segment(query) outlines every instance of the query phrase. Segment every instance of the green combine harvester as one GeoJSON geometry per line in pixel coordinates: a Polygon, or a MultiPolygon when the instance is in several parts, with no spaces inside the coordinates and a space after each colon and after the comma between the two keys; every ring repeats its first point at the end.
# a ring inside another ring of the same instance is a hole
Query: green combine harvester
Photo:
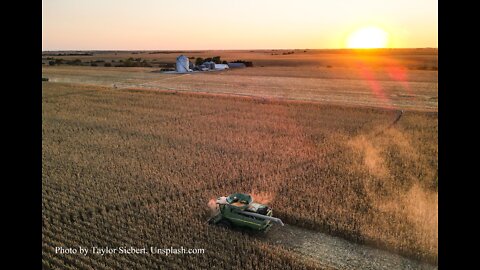
{"type": "Polygon", "coordinates": [[[211,224],[216,224],[223,227],[230,228],[233,226],[247,228],[259,231],[267,231],[272,225],[273,222],[284,226],[283,222],[278,218],[272,217],[272,209],[265,205],[254,202],[250,195],[241,193],[236,193],[226,197],[219,197],[216,201],[218,212],[215,216],[211,217],[208,222],[211,224]]]}

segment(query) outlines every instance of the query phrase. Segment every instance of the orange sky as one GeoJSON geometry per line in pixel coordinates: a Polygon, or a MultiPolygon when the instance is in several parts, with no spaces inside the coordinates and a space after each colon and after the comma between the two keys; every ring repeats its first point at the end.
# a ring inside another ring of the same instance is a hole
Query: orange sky
{"type": "Polygon", "coordinates": [[[249,49],[314,48],[345,48],[350,34],[361,28],[374,26],[385,30],[389,35],[388,47],[438,47],[438,2],[430,0],[347,0],[337,1],[297,0],[286,1],[280,0],[202,0],[165,1],[161,0],[43,0],[42,46],[44,50],[144,50],[167,49],[173,50],[184,49],[249,49]]]}

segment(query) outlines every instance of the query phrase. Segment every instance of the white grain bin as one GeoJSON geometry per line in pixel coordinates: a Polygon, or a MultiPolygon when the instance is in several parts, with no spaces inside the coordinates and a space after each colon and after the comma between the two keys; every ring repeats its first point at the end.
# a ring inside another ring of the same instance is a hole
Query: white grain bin
{"type": "Polygon", "coordinates": [[[227,69],[230,67],[226,64],[215,64],[215,69],[218,70],[222,70],[227,69]]]}
{"type": "Polygon", "coordinates": [[[176,71],[182,73],[190,72],[192,71],[189,67],[189,61],[188,57],[184,56],[185,55],[181,55],[176,58],[176,71]]]}

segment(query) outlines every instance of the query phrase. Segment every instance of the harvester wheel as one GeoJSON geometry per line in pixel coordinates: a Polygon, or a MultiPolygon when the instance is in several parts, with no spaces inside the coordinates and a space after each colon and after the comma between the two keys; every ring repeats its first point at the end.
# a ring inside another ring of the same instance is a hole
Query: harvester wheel
{"type": "Polygon", "coordinates": [[[228,229],[232,228],[231,227],[231,223],[227,220],[221,220],[218,224],[218,226],[228,229]]]}

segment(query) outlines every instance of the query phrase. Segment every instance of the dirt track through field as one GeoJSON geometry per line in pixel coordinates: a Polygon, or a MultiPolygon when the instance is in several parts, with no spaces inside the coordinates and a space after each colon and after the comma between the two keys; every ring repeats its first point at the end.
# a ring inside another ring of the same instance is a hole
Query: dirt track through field
{"type": "Polygon", "coordinates": [[[282,246],[304,256],[315,260],[322,267],[337,269],[386,269],[390,270],[395,269],[439,269],[436,266],[412,260],[390,252],[351,242],[341,238],[310,230],[286,224],[284,227],[274,225],[268,233],[264,237],[264,241],[282,246]]]}

